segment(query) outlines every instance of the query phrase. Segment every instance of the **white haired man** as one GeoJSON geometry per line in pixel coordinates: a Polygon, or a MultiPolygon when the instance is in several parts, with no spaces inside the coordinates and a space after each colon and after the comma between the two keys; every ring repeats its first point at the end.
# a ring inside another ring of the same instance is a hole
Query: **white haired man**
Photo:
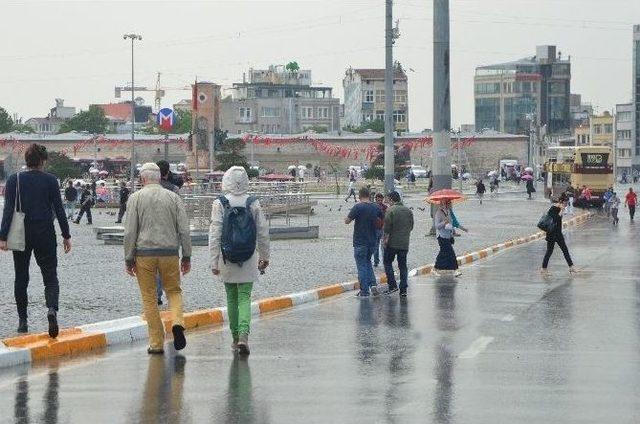
{"type": "Polygon", "coordinates": [[[125,222],[124,247],[125,251],[126,271],[129,275],[137,277],[143,303],[144,313],[149,329],[149,343],[148,354],[163,354],[164,330],[158,309],[156,291],[156,273],[160,275],[169,304],[172,316],[174,344],[175,350],[181,350],[187,345],[184,333],[183,307],[180,283],[180,271],[185,276],[190,270],[191,243],[189,225],[184,205],[179,195],[163,188],[160,184],[160,169],[155,163],[145,163],[139,171],[143,188],[130,196],[127,205],[127,218],[125,222]],[[180,262],[179,253],[182,249],[182,258],[180,262]]]}

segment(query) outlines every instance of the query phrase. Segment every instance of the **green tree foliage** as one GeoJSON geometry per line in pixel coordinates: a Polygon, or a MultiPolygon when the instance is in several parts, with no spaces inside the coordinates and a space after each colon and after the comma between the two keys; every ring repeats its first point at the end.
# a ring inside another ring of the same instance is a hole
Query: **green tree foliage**
{"type": "Polygon", "coordinates": [[[14,125],[13,119],[12,119],[8,113],[4,108],[0,107],[0,133],[6,133],[11,131],[14,125]]]}
{"type": "Polygon", "coordinates": [[[363,133],[368,130],[377,133],[385,133],[385,128],[384,121],[380,119],[378,119],[371,121],[362,123],[359,127],[347,126],[342,130],[354,133],[363,133]]]}
{"type": "Polygon", "coordinates": [[[236,138],[233,138],[224,140],[216,156],[218,163],[216,170],[226,171],[233,166],[241,166],[248,170],[249,170],[249,165],[244,152],[245,144],[244,140],[236,138]]]}
{"type": "Polygon", "coordinates": [[[316,133],[327,133],[328,131],[327,126],[323,125],[316,125],[312,126],[305,128],[305,131],[312,131],[316,133]]]}
{"type": "Polygon", "coordinates": [[[94,134],[104,134],[108,127],[109,122],[101,108],[95,105],[91,105],[87,111],[80,112],[71,118],[66,120],[62,125],[59,132],[63,133],[71,131],[85,131],[94,134]]]}
{"type": "Polygon", "coordinates": [[[48,152],[47,171],[51,173],[61,180],[68,178],[77,178],[82,176],[82,170],[78,164],[64,154],[57,152],[48,152]]]}
{"type": "MultiPolygon", "coordinates": [[[[394,145],[394,174],[395,178],[399,179],[403,176],[407,166],[410,164],[410,150],[402,146],[394,145]]],[[[366,173],[365,171],[365,178],[384,180],[384,138],[381,138],[378,148],[378,154],[372,162],[370,167],[366,173]]]]}
{"type": "Polygon", "coordinates": [[[293,62],[289,62],[285,67],[285,69],[292,73],[295,73],[299,71],[300,70],[300,66],[299,65],[296,61],[291,61],[293,62]]]}
{"type": "Polygon", "coordinates": [[[12,132],[23,133],[33,133],[35,132],[33,128],[25,124],[19,123],[15,123],[17,124],[14,124],[11,130],[12,132]]]}

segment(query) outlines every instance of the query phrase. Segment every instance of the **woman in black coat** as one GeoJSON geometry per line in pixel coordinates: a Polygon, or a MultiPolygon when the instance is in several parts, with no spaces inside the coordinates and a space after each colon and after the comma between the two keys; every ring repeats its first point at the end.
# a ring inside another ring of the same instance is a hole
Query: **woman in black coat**
{"type": "Polygon", "coordinates": [[[574,273],[575,271],[574,265],[564,238],[562,231],[562,215],[567,205],[568,199],[567,195],[563,193],[558,200],[549,210],[547,214],[552,219],[553,223],[552,228],[546,233],[547,249],[543,260],[541,272],[546,275],[549,260],[553,252],[556,242],[564,254],[564,256],[569,267],[570,273],[574,273]]]}

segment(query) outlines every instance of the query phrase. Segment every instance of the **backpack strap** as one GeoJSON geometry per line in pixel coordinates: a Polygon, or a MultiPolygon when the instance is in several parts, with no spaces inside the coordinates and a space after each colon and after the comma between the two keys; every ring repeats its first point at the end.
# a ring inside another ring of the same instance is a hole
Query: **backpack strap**
{"type": "Polygon", "coordinates": [[[219,196],[218,199],[222,205],[225,209],[229,209],[230,208],[230,204],[228,198],[227,200],[226,196],[222,195],[223,196],[219,196]]]}

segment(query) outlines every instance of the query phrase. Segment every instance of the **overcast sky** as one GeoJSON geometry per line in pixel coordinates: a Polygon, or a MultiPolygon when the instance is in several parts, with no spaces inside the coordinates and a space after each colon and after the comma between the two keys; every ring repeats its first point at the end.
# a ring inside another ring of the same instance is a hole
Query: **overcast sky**
{"type": "MultiPolygon", "coordinates": [[[[178,89],[191,83],[195,77],[228,86],[241,80],[243,71],[296,60],[304,69],[312,69],[314,83],[335,86],[335,95],[342,97],[341,81],[347,67],[384,67],[384,0],[260,1],[92,1],[0,1],[0,106],[23,117],[44,116],[54,104],[54,98],[64,98],[65,104],[84,109],[91,103],[115,101],[114,86],[130,82],[130,45],[121,38],[124,33],[133,31],[143,35],[143,40],[136,45],[136,85],[155,86],[156,72],[162,72],[162,85],[178,89]]],[[[640,0],[451,0],[452,76],[452,124],[473,123],[473,76],[476,65],[507,61],[535,54],[535,45],[555,44],[564,56],[572,55],[572,92],[581,94],[601,112],[631,99],[632,25],[640,22],[640,0]]],[[[409,71],[410,128],[416,131],[432,127],[432,0],[395,0],[394,19],[400,19],[401,38],[397,40],[394,55],[409,71]]],[[[179,99],[189,97],[188,91],[168,91],[163,106],[169,106],[179,99]]],[[[153,103],[153,94],[145,94],[147,104],[153,103]]]]}

